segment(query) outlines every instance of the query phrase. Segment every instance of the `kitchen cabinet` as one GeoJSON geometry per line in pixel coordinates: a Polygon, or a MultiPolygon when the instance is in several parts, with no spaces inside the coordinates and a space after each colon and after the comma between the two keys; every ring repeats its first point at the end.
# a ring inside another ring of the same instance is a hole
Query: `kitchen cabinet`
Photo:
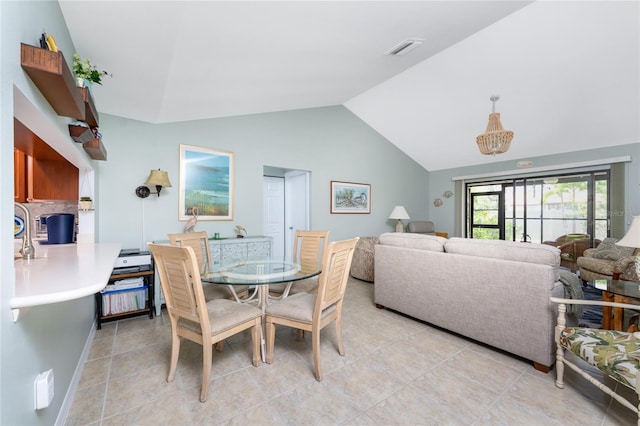
{"type": "Polygon", "coordinates": [[[25,153],[14,148],[14,202],[26,202],[27,194],[27,157],[25,153]]]}
{"type": "Polygon", "coordinates": [[[79,169],[66,161],[61,161],[39,160],[32,157],[27,157],[27,200],[64,200],[77,201],[79,198],[79,190],[78,186],[79,178],[79,169]]]}
{"type": "Polygon", "coordinates": [[[77,201],[79,197],[78,183],[79,179],[79,172],[76,167],[65,161],[39,160],[26,154],[20,150],[14,149],[14,201],[23,203],[33,200],[62,200],[77,201]]]}
{"type": "Polygon", "coordinates": [[[32,199],[43,200],[66,200],[77,201],[79,197],[79,169],[63,157],[14,117],[14,201],[25,202],[32,199]]]}

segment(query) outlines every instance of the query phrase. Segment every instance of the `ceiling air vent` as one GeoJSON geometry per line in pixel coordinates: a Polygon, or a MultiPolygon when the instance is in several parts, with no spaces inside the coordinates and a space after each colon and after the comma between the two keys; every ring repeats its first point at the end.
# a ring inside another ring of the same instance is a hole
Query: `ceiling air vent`
{"type": "Polygon", "coordinates": [[[399,43],[385,53],[385,55],[394,55],[399,56],[403,55],[420,46],[424,41],[424,39],[416,38],[409,38],[399,43]]]}

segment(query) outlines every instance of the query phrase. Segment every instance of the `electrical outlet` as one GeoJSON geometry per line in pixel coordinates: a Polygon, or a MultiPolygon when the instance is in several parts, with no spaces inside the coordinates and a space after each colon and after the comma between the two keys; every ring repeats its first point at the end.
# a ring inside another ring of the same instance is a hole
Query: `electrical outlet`
{"type": "Polygon", "coordinates": [[[34,381],[34,404],[36,410],[42,409],[48,407],[52,402],[54,395],[54,375],[53,368],[49,370],[39,374],[34,381]]]}

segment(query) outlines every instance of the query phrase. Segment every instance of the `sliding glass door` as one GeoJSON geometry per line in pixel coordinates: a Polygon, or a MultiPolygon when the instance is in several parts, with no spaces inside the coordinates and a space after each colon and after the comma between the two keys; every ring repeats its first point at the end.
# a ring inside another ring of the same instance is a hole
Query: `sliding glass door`
{"type": "Polygon", "coordinates": [[[594,238],[601,240],[609,235],[610,224],[608,214],[610,210],[610,199],[609,170],[572,174],[543,176],[486,182],[467,183],[467,237],[484,239],[502,239],[516,241],[539,242],[554,240],[559,236],[572,233],[587,234],[594,238]]]}

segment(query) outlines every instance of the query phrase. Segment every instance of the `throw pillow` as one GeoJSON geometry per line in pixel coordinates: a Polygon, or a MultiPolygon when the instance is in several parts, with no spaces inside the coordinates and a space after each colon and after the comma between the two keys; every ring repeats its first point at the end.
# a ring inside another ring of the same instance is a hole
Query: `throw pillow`
{"type": "Polygon", "coordinates": [[[605,238],[600,244],[595,251],[593,257],[601,259],[618,260],[624,257],[632,255],[635,249],[632,247],[626,247],[614,244],[619,240],[614,238],[605,238]]]}
{"type": "Polygon", "coordinates": [[[590,235],[586,234],[567,234],[565,238],[565,242],[569,242],[582,239],[588,239],[590,235]]]}

